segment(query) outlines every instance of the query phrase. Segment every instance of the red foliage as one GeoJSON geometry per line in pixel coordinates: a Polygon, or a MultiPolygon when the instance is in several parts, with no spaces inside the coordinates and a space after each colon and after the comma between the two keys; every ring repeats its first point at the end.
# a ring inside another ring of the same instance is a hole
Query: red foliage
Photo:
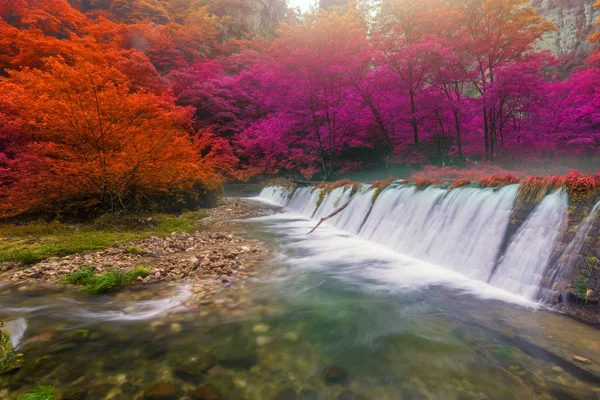
{"type": "Polygon", "coordinates": [[[424,178],[425,177],[420,177],[415,179],[415,186],[420,190],[424,189],[432,185],[438,185],[445,184],[443,180],[424,178]]]}
{"type": "Polygon", "coordinates": [[[519,178],[511,174],[505,175],[494,175],[484,178],[480,179],[479,182],[482,187],[490,188],[495,187],[501,187],[513,184],[516,184],[520,182],[519,178]]]}
{"type": "Polygon", "coordinates": [[[600,190],[600,174],[592,175],[585,175],[578,172],[571,172],[565,176],[566,190],[574,201],[578,201],[587,198],[595,191],[600,190]]]}
{"type": "Polygon", "coordinates": [[[461,187],[466,186],[472,183],[472,180],[468,178],[459,178],[452,181],[452,182],[449,188],[450,190],[461,187]]]}

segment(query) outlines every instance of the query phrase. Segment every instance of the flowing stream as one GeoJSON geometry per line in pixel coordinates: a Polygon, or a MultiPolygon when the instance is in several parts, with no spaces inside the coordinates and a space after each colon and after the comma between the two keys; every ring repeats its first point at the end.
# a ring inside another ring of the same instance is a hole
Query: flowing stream
{"type": "MultiPolygon", "coordinates": [[[[504,270],[487,254],[480,253],[477,246],[490,241],[488,248],[496,255],[506,247],[503,260],[508,260],[511,246],[503,246],[501,239],[515,195],[514,188],[479,193],[471,190],[444,195],[434,188],[418,193],[409,188],[387,188],[371,207],[372,191],[366,188],[355,195],[346,210],[307,236],[315,221],[348,201],[350,194],[341,189],[331,193],[316,210],[317,195],[306,190],[291,197],[274,188],[263,191],[266,215],[237,223],[234,232],[262,240],[276,253],[254,282],[226,287],[215,300],[184,307],[193,297],[188,284],[160,285],[137,285],[107,295],[93,296],[70,287],[0,286],[0,311],[25,361],[22,368],[0,376],[0,398],[12,398],[38,385],[54,385],[64,398],[91,399],[335,399],[596,399],[600,394],[600,347],[597,330],[549,310],[524,295],[493,285],[488,276],[504,270]],[[419,230],[419,240],[403,235],[397,224],[409,230],[423,223],[439,235],[419,230]],[[384,215],[386,209],[411,210],[400,216],[384,215]],[[468,213],[457,205],[467,198],[473,207],[468,213]],[[445,258],[435,254],[441,248],[457,252],[445,258]],[[577,363],[573,356],[589,358],[593,364],[577,363]],[[437,221],[445,213],[451,213],[457,222],[449,218],[437,221]],[[481,271],[472,257],[482,257],[481,271]],[[480,237],[467,239],[466,233],[475,233],[480,237]],[[402,242],[402,251],[392,247],[402,242]]],[[[530,215],[533,222],[546,207],[562,209],[560,196],[530,215]]],[[[527,237],[537,224],[532,222],[530,227],[515,234],[515,238],[527,237]]]]}

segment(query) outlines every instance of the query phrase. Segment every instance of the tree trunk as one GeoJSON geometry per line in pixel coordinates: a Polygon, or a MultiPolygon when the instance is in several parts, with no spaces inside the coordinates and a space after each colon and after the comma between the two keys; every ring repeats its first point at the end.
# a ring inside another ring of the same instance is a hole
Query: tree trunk
{"type": "Polygon", "coordinates": [[[458,157],[461,162],[463,159],[462,145],[461,132],[460,122],[458,112],[455,108],[453,112],[455,122],[456,136],[458,153],[458,157]]]}
{"type": "Polygon", "coordinates": [[[489,161],[489,132],[488,119],[487,108],[483,107],[484,128],[484,136],[485,156],[485,161],[489,161]]]}

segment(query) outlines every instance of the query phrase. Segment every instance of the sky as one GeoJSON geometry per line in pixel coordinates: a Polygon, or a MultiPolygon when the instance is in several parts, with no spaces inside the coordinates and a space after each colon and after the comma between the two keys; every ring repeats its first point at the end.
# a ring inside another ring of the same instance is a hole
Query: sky
{"type": "Polygon", "coordinates": [[[288,5],[292,8],[300,7],[301,11],[304,12],[309,10],[311,6],[316,5],[318,1],[319,0],[288,0],[288,5]]]}

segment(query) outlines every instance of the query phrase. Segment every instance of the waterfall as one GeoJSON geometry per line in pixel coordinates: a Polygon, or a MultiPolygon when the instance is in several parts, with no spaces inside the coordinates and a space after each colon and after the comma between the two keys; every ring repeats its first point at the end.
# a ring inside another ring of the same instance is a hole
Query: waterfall
{"type": "Polygon", "coordinates": [[[552,252],[566,227],[566,219],[568,203],[568,197],[565,192],[561,191],[546,196],[516,233],[500,263],[496,272],[489,282],[493,285],[514,293],[518,293],[530,299],[535,299],[539,293],[541,281],[548,265],[552,252]]]}
{"type": "Polygon", "coordinates": [[[328,215],[349,201],[348,207],[326,223],[371,241],[385,246],[397,252],[438,265],[532,300],[538,295],[542,278],[547,269],[555,243],[563,231],[568,199],[564,192],[551,193],[541,202],[518,230],[499,261],[499,254],[505,241],[510,220],[516,201],[518,185],[511,185],[498,189],[484,189],[467,187],[450,190],[433,186],[420,191],[413,185],[393,184],[382,191],[373,203],[374,189],[366,184],[351,197],[351,189],[337,188],[326,194],[318,206],[319,190],[303,187],[296,189],[287,203],[287,190],[283,188],[265,188],[260,197],[273,201],[307,217],[318,219],[328,215]]]}

